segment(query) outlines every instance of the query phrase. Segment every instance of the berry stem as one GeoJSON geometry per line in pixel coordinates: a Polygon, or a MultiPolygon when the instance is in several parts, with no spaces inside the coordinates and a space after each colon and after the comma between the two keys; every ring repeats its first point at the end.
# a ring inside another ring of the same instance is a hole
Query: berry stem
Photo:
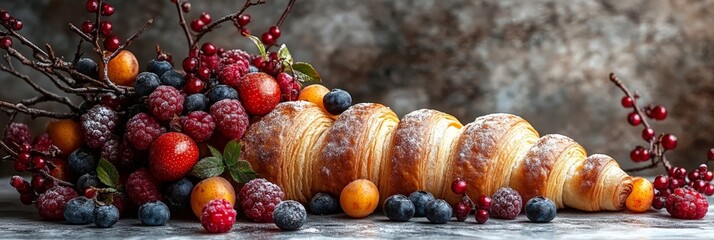
{"type": "Polygon", "coordinates": [[[38,171],[43,177],[52,179],[58,185],[68,187],[75,188],[75,185],[71,183],[57,178],[48,173],[48,172],[44,170],[40,170],[38,171]]]}
{"type": "MultiPolygon", "coordinates": [[[[294,5],[295,1],[296,0],[290,0],[284,11],[275,25],[276,26],[279,28],[280,28],[291,11],[294,5]]],[[[273,45],[269,45],[265,47],[267,52],[273,45]]]]}
{"type": "Polygon", "coordinates": [[[181,7],[182,1],[178,0],[175,0],[174,3],[178,12],[179,20],[179,24],[182,28],[184,32],[187,39],[189,49],[193,46],[195,45],[191,34],[188,25],[186,24],[185,17],[184,15],[181,7]]]}
{"type": "MultiPolygon", "coordinates": [[[[210,32],[226,21],[231,21],[244,12],[249,8],[253,6],[262,4],[266,3],[266,0],[258,0],[254,2],[251,0],[246,0],[242,8],[238,11],[231,14],[226,15],[220,18],[204,27],[203,31],[199,32],[196,36],[195,40],[193,42],[189,37],[189,49],[196,47],[197,44],[206,33],[210,32]]],[[[291,4],[288,5],[291,7],[294,0],[291,0],[291,4]]],[[[284,15],[287,13],[283,13],[284,15]]],[[[185,20],[184,23],[185,26],[185,20]]]]}

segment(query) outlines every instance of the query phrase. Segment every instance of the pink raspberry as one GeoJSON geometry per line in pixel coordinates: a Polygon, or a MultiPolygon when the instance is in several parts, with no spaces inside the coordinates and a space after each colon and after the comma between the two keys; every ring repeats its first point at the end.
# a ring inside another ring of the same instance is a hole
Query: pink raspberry
{"type": "Polygon", "coordinates": [[[180,115],[183,110],[184,97],[178,90],[173,87],[163,85],[165,86],[160,86],[149,95],[148,100],[149,109],[152,115],[158,119],[162,121],[168,121],[172,119],[175,115],[180,115]]]}
{"type": "Polygon", "coordinates": [[[668,196],[666,202],[666,207],[667,211],[672,217],[680,219],[700,219],[704,217],[708,210],[708,204],[707,199],[693,188],[685,187],[683,188],[676,188],[673,193],[668,196]]]}
{"type": "Polygon", "coordinates": [[[26,143],[30,143],[31,136],[27,125],[23,123],[13,122],[8,127],[5,132],[5,140],[12,148],[16,148],[26,143]]]}
{"type": "Polygon", "coordinates": [[[112,163],[120,170],[133,171],[144,162],[144,158],[146,154],[137,154],[137,150],[125,139],[119,144],[118,155],[116,161],[112,163]]]}
{"type": "Polygon", "coordinates": [[[53,144],[47,133],[45,133],[36,137],[32,145],[35,150],[42,152],[49,152],[52,148],[53,150],[53,144]]]}
{"type": "Polygon", "coordinates": [[[101,149],[100,156],[108,161],[113,163],[117,161],[118,157],[119,147],[119,142],[115,139],[117,138],[114,138],[110,140],[106,142],[105,142],[101,149]]]}
{"type": "Polygon", "coordinates": [[[281,101],[293,101],[297,100],[299,93],[301,89],[300,85],[298,81],[294,80],[292,76],[284,72],[278,74],[276,79],[280,88],[281,92],[281,101]]]}
{"type": "Polygon", "coordinates": [[[255,222],[273,222],[273,213],[276,206],[284,199],[285,195],[280,187],[264,179],[260,178],[261,179],[254,179],[244,185],[239,194],[239,200],[243,211],[248,218],[255,222]]]}
{"type": "Polygon", "coordinates": [[[237,63],[241,63],[244,62],[246,66],[249,65],[250,60],[253,60],[252,59],[251,55],[244,51],[239,49],[231,49],[233,50],[228,50],[221,54],[220,59],[221,66],[225,66],[237,63]]]}
{"type": "Polygon", "coordinates": [[[241,104],[238,100],[230,99],[225,99],[215,103],[210,109],[210,112],[220,132],[226,137],[234,139],[241,139],[247,128],[249,123],[248,116],[241,104]]]}
{"type": "Polygon", "coordinates": [[[113,131],[118,123],[119,118],[116,112],[110,108],[103,105],[96,105],[81,116],[81,124],[85,139],[85,141],[90,148],[99,148],[103,146],[103,143],[111,139],[113,135],[113,131]]]}
{"type": "Polygon", "coordinates": [[[142,168],[129,175],[129,176],[125,184],[126,193],[132,202],[140,206],[147,202],[158,201],[162,201],[162,196],[159,190],[159,182],[154,179],[151,175],[148,170],[142,168]]]}
{"type": "Polygon", "coordinates": [[[237,64],[225,65],[219,73],[218,76],[221,82],[235,89],[237,89],[243,75],[247,74],[249,71],[248,65],[246,65],[235,63],[237,64]]]}
{"type": "Polygon", "coordinates": [[[213,72],[217,72],[221,66],[219,56],[215,55],[210,56],[202,55],[200,57],[201,65],[206,67],[212,71],[213,72]]]}
{"type": "Polygon", "coordinates": [[[202,210],[201,223],[205,230],[211,233],[224,233],[230,231],[236,220],[236,212],[231,204],[227,200],[223,199],[214,199],[205,205],[202,210]]]}
{"type": "Polygon", "coordinates": [[[131,143],[136,149],[141,150],[145,150],[149,148],[151,144],[157,137],[166,132],[166,129],[160,125],[158,121],[149,115],[143,112],[139,113],[127,121],[126,130],[125,134],[127,141],[131,143]]]}
{"type": "Polygon", "coordinates": [[[67,187],[60,186],[56,186],[39,195],[35,204],[37,209],[40,216],[43,220],[53,221],[64,220],[63,210],[65,203],[74,198],[78,197],[78,193],[74,189],[67,187]]]}
{"type": "Polygon", "coordinates": [[[519,215],[522,208],[522,199],[519,193],[513,189],[508,187],[505,187],[500,189],[493,195],[491,209],[490,213],[493,217],[503,219],[515,219],[519,215]]]}
{"type": "Polygon", "coordinates": [[[190,137],[197,142],[202,142],[208,140],[212,136],[214,129],[216,125],[211,115],[205,112],[201,111],[196,111],[189,113],[186,117],[182,117],[182,131],[190,137]]]}

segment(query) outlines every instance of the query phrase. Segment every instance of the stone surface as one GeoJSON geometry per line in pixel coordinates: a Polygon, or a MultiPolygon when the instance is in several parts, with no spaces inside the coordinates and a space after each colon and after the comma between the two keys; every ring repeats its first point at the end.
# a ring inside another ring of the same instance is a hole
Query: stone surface
{"type": "Polygon", "coordinates": [[[178,217],[172,212],[172,218],[167,225],[159,227],[150,227],[142,226],[137,218],[122,218],[112,229],[102,229],[89,225],[79,226],[67,224],[63,222],[41,222],[34,206],[24,206],[20,204],[17,192],[6,184],[9,178],[1,178],[0,183],[0,233],[1,239],[65,239],[95,239],[100,236],[105,239],[149,238],[196,239],[228,238],[247,239],[325,238],[433,238],[520,239],[612,239],[696,239],[714,234],[714,217],[711,213],[714,207],[710,205],[709,214],[702,220],[687,221],[672,219],[664,210],[638,214],[623,212],[611,212],[589,213],[570,210],[562,210],[550,224],[531,224],[523,213],[514,220],[489,219],[485,225],[476,224],[472,214],[466,222],[452,222],[445,224],[431,224],[424,218],[414,218],[410,222],[400,223],[390,222],[383,214],[375,214],[365,219],[351,219],[343,215],[322,216],[308,215],[308,220],[301,230],[293,232],[282,232],[273,224],[259,224],[248,222],[243,218],[238,221],[231,232],[221,235],[206,234],[198,221],[193,219],[190,213],[178,217]]]}
{"type": "MultiPolygon", "coordinates": [[[[487,113],[508,112],[520,115],[531,122],[541,133],[562,133],[580,142],[591,153],[604,153],[614,156],[625,168],[634,165],[628,159],[629,151],[640,143],[640,129],[633,129],[624,121],[628,111],[619,106],[620,93],[607,79],[608,72],[615,71],[633,89],[639,90],[643,103],[663,104],[670,110],[669,120],[655,125],[657,132],[671,132],[679,136],[679,148],[669,155],[679,165],[694,166],[703,160],[705,151],[714,145],[709,129],[714,128],[714,116],[711,103],[714,99],[714,32],[708,23],[714,22],[714,1],[638,0],[565,1],[463,0],[444,1],[426,0],[380,0],[346,1],[314,0],[298,2],[283,28],[280,42],[287,43],[296,59],[313,63],[325,80],[325,85],[349,90],[357,102],[381,102],[392,107],[400,116],[418,108],[433,108],[453,114],[465,123],[487,113]]],[[[175,9],[168,1],[115,1],[117,12],[113,18],[115,32],[125,38],[148,18],[156,18],[155,24],[130,48],[143,64],[153,57],[156,42],[180,60],[187,54],[183,34],[179,29],[175,9]]],[[[67,22],[78,24],[91,16],[84,11],[83,2],[51,1],[8,1],[1,6],[24,21],[23,33],[39,44],[52,43],[60,55],[72,55],[78,39],[67,30],[67,22]]],[[[276,21],[286,1],[270,1],[265,5],[249,9],[254,18],[249,29],[258,36],[276,21]]],[[[229,0],[194,1],[189,18],[195,18],[204,10],[215,18],[241,7],[243,1],[229,0]]],[[[206,37],[220,47],[245,49],[255,52],[249,41],[239,36],[237,30],[230,24],[206,37]]],[[[11,100],[34,96],[20,81],[5,74],[0,74],[0,83],[14,91],[0,91],[0,99],[11,100]]],[[[38,120],[33,126],[36,133],[43,129],[45,120],[38,120]]],[[[33,78],[50,85],[41,75],[33,74],[33,78]]],[[[2,116],[0,124],[8,120],[2,116]]]]}

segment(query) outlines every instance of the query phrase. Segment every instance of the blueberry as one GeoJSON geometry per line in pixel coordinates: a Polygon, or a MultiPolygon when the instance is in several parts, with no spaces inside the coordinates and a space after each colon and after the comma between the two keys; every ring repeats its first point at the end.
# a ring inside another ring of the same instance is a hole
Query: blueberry
{"type": "Polygon", "coordinates": [[[409,195],[409,200],[411,200],[414,205],[415,209],[415,212],[414,217],[424,217],[425,215],[425,205],[430,201],[434,200],[435,198],[431,193],[423,191],[415,191],[409,195]]]}
{"type": "Polygon", "coordinates": [[[161,76],[166,72],[172,70],[172,65],[167,61],[161,60],[159,61],[155,60],[151,60],[148,64],[146,70],[147,72],[151,72],[155,74],[160,77],[161,76]]]}
{"type": "Polygon", "coordinates": [[[446,223],[449,221],[452,215],[452,209],[450,205],[446,201],[442,199],[437,199],[431,201],[426,204],[425,209],[425,214],[427,219],[432,223],[440,223],[438,224],[446,223]]]}
{"type": "Polygon", "coordinates": [[[95,206],[94,201],[83,196],[72,199],[65,204],[63,209],[63,213],[64,217],[69,224],[80,225],[88,224],[92,222],[93,213],[95,206]]]}
{"type": "Polygon", "coordinates": [[[323,97],[323,103],[327,111],[331,114],[336,115],[340,114],[346,110],[350,107],[352,103],[352,99],[349,93],[343,90],[339,89],[333,89],[323,97]]]}
{"type": "Polygon", "coordinates": [[[330,195],[326,193],[317,193],[311,200],[309,203],[309,207],[312,214],[316,214],[320,215],[331,214],[338,212],[340,208],[339,202],[335,198],[330,195]]]}
{"type": "Polygon", "coordinates": [[[250,66],[249,64],[249,73],[259,72],[259,69],[255,66],[251,64],[250,66]]]}
{"type": "Polygon", "coordinates": [[[172,208],[183,209],[190,207],[190,195],[193,188],[193,184],[186,178],[184,178],[168,186],[167,193],[167,197],[168,203],[172,208]]]}
{"type": "Polygon", "coordinates": [[[82,74],[92,78],[98,78],[98,67],[97,63],[92,60],[88,58],[81,58],[77,63],[75,67],[78,72],[82,73],[82,74]]]}
{"type": "Polygon", "coordinates": [[[141,72],[136,78],[134,83],[134,87],[135,91],[138,96],[148,96],[160,85],[160,81],[158,75],[152,72],[141,72]]]}
{"type": "Polygon", "coordinates": [[[78,179],[76,186],[77,191],[81,194],[82,193],[89,187],[98,187],[100,183],[100,182],[97,176],[93,174],[88,173],[83,175],[78,179]]]}
{"type": "Polygon", "coordinates": [[[166,72],[160,77],[160,82],[162,85],[166,85],[171,86],[179,90],[182,90],[185,83],[184,75],[174,70],[170,70],[166,72]]]}
{"type": "Polygon", "coordinates": [[[306,212],[305,208],[299,203],[295,201],[291,200],[287,200],[279,203],[275,208],[273,214],[274,223],[283,231],[292,231],[300,229],[303,226],[307,219],[306,212]]]}
{"type": "Polygon", "coordinates": [[[525,212],[529,220],[536,223],[547,223],[552,221],[556,216],[557,211],[555,203],[551,200],[544,197],[539,196],[529,199],[525,206],[525,212]]]}
{"type": "Polygon", "coordinates": [[[383,208],[384,214],[391,220],[397,222],[405,222],[410,220],[414,216],[415,210],[414,204],[404,195],[399,194],[391,196],[385,200],[383,208]]]}
{"type": "Polygon", "coordinates": [[[190,95],[185,99],[184,104],[184,111],[185,113],[189,113],[195,111],[203,111],[207,112],[208,108],[209,100],[205,95],[200,93],[190,95]]]}
{"type": "Polygon", "coordinates": [[[119,212],[117,208],[113,205],[107,205],[105,206],[100,206],[95,208],[93,212],[93,220],[96,226],[102,228],[108,228],[113,226],[119,219],[119,212]]]}
{"type": "Polygon", "coordinates": [[[238,93],[236,90],[226,85],[218,85],[214,87],[210,91],[209,95],[210,103],[212,104],[221,100],[226,99],[237,99],[239,98],[238,93]]]}
{"type": "Polygon", "coordinates": [[[81,148],[76,150],[68,157],[68,161],[67,163],[69,170],[77,176],[81,176],[85,174],[91,173],[95,171],[97,166],[97,162],[92,153],[87,149],[81,148]]]}
{"type": "Polygon", "coordinates": [[[138,215],[139,220],[145,225],[150,226],[161,226],[165,225],[168,221],[170,217],[170,213],[169,209],[163,202],[159,201],[150,202],[146,203],[139,208],[138,215]]]}

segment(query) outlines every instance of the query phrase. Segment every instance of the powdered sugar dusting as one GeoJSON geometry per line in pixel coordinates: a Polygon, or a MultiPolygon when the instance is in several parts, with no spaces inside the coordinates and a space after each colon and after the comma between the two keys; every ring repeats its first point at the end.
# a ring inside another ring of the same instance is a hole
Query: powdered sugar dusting
{"type": "Polygon", "coordinates": [[[489,173],[490,160],[498,143],[502,139],[518,117],[514,115],[501,113],[491,114],[479,117],[473,122],[466,125],[462,138],[466,137],[459,149],[457,161],[461,162],[458,164],[465,164],[464,161],[470,161],[473,168],[486,170],[487,171],[476,171],[475,175],[480,178],[489,173]]]}

